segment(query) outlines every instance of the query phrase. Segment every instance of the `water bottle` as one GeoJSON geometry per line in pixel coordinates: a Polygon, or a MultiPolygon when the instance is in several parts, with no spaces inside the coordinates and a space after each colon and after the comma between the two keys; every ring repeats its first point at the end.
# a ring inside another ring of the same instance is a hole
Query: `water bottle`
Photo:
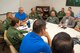
{"type": "Polygon", "coordinates": [[[28,28],[30,28],[30,21],[28,21],[27,24],[28,28]]]}

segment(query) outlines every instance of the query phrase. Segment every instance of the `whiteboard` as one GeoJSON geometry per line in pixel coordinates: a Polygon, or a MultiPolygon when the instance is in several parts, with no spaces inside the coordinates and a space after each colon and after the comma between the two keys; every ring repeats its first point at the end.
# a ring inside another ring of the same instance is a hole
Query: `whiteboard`
{"type": "Polygon", "coordinates": [[[20,5],[20,0],[0,0],[0,14],[5,14],[7,12],[17,12],[20,5]]]}

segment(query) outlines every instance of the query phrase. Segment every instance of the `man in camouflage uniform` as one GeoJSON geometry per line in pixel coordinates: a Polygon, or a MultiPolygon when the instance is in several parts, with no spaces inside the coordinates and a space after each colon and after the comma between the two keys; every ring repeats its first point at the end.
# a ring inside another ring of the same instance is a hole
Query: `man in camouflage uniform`
{"type": "Polygon", "coordinates": [[[6,12],[6,16],[7,18],[3,21],[2,26],[2,30],[1,30],[3,34],[4,32],[4,31],[8,29],[10,26],[11,21],[13,18],[12,12],[8,12],[7,14],[6,12]]]}
{"type": "Polygon", "coordinates": [[[52,9],[50,12],[50,15],[52,11],[54,11],[57,18],[57,12],[53,6],[52,9]]]}
{"type": "Polygon", "coordinates": [[[7,33],[7,37],[12,44],[18,52],[19,50],[19,48],[22,40],[24,36],[23,37],[23,33],[27,33],[27,31],[19,30],[15,29],[18,27],[19,27],[20,23],[19,19],[15,18],[13,18],[10,25],[11,25],[8,29],[7,33]]]}
{"type": "Polygon", "coordinates": [[[33,9],[32,7],[31,12],[29,15],[29,18],[32,19],[41,19],[41,12],[37,11],[36,12],[34,7],[33,9]]]}
{"type": "Polygon", "coordinates": [[[62,7],[61,11],[58,12],[58,17],[60,22],[65,15],[64,7],[63,9],[62,7]]]}
{"type": "Polygon", "coordinates": [[[74,12],[73,12],[71,7],[70,7],[67,9],[71,12],[71,16],[74,17],[74,12]]]}
{"type": "Polygon", "coordinates": [[[51,23],[58,24],[59,24],[59,20],[57,16],[56,18],[55,12],[53,11],[52,10],[51,15],[52,16],[48,17],[47,21],[51,23]]]}

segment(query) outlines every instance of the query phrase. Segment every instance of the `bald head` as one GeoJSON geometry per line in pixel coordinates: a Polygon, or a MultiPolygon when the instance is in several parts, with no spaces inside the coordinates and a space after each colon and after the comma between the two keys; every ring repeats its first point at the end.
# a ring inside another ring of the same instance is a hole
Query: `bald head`
{"type": "Polygon", "coordinates": [[[24,8],[22,7],[21,8],[20,6],[19,11],[21,14],[24,12],[24,8]]]}
{"type": "Polygon", "coordinates": [[[68,18],[71,14],[71,13],[68,9],[68,11],[66,11],[66,15],[68,18]]]}

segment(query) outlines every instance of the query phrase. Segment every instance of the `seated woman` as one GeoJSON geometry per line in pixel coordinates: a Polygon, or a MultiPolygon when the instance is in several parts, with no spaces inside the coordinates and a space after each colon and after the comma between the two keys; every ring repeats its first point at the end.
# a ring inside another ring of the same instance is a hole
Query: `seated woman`
{"type": "Polygon", "coordinates": [[[22,34],[23,32],[27,33],[27,31],[20,31],[15,28],[19,27],[20,23],[19,19],[15,18],[13,18],[10,25],[11,25],[8,29],[7,33],[7,37],[12,44],[18,52],[19,50],[19,48],[22,40],[24,36],[22,34]]]}

